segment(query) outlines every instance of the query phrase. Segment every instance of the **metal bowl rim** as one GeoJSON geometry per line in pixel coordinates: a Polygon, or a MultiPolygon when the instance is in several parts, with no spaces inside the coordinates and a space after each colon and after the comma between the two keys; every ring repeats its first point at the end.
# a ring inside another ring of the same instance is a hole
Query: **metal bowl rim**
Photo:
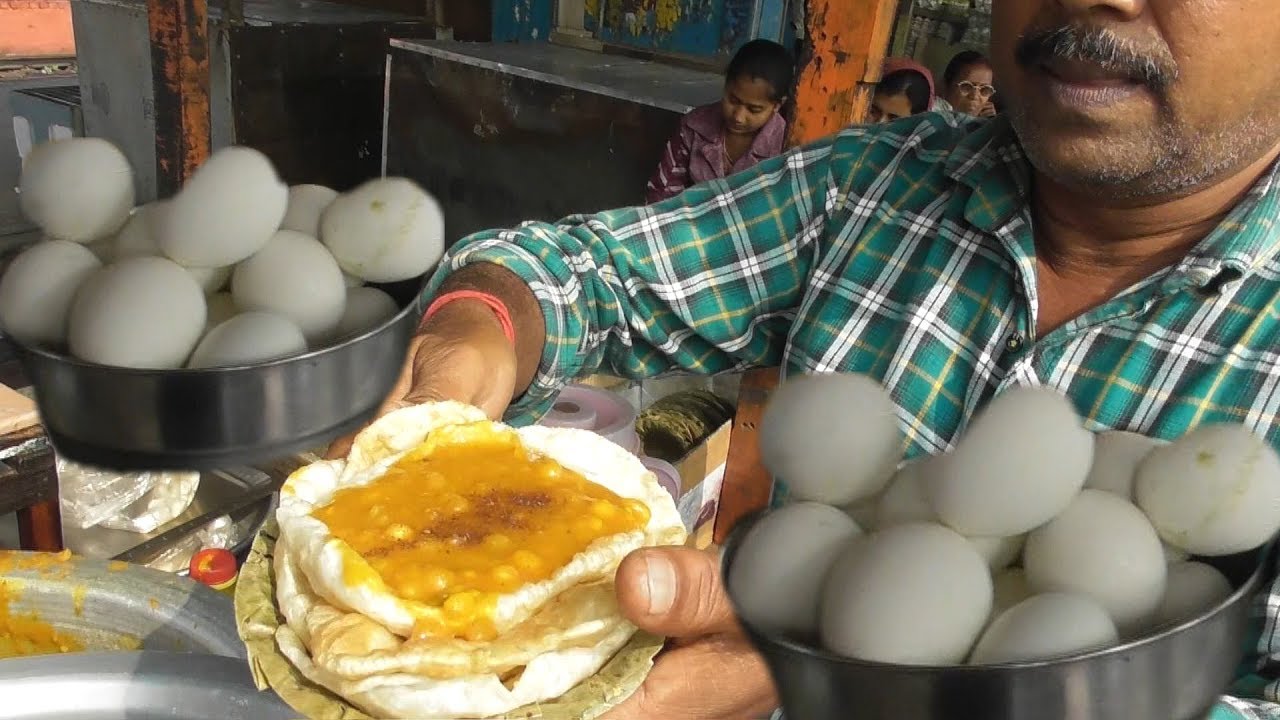
{"type": "Polygon", "coordinates": [[[25,352],[52,362],[85,370],[104,371],[117,375],[142,377],[162,374],[167,377],[182,377],[186,378],[215,375],[246,374],[269,368],[305,363],[330,354],[337,354],[348,348],[388,332],[404,320],[407,315],[419,313],[419,303],[416,299],[399,311],[396,315],[377,326],[332,345],[298,354],[258,363],[204,368],[140,368],[106,365],[82,360],[71,355],[53,351],[43,347],[28,344],[6,334],[3,338],[25,352]]]}
{"type": "MultiPolygon", "coordinates": [[[[1123,655],[1160,642],[1210,621],[1254,593],[1261,584],[1276,551],[1276,537],[1255,550],[1261,558],[1246,580],[1228,597],[1209,610],[1175,625],[1167,626],[1159,632],[1104,649],[1039,661],[974,665],[909,665],[868,661],[837,655],[823,648],[809,645],[765,631],[736,613],[738,621],[749,634],[787,651],[842,666],[863,668],[869,671],[929,675],[943,673],[969,675],[977,675],[1014,670],[1041,670],[1085,663],[1100,659],[1123,655]]],[[[724,541],[720,570],[726,593],[736,609],[732,594],[728,592],[728,573],[743,536],[768,511],[758,511],[740,519],[724,541]]]]}

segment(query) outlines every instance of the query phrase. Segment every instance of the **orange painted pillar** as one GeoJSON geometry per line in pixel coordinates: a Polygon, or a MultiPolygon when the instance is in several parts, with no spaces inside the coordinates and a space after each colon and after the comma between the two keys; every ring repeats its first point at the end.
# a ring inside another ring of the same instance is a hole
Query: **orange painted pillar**
{"type": "Polygon", "coordinates": [[[147,0],[148,7],[156,129],[157,184],[160,198],[173,195],[207,157],[210,151],[210,86],[207,0],[147,0]]]}
{"type": "Polygon", "coordinates": [[[796,93],[795,120],[791,127],[790,143],[801,144],[825,137],[863,118],[869,105],[874,85],[879,79],[882,63],[889,47],[890,37],[897,12],[898,0],[806,0],[806,37],[810,51],[803,57],[796,93]]]}

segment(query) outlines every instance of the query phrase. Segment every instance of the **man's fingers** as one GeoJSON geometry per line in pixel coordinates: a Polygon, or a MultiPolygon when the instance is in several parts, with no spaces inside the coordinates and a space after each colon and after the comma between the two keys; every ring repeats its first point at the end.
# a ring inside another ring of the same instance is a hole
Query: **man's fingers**
{"type": "Polygon", "coordinates": [[[600,720],[646,720],[678,718],[685,720],[742,720],[764,716],[778,706],[776,691],[766,665],[744,639],[721,636],[662,653],[645,681],[633,695],[603,716],[600,720]]]}
{"type": "Polygon", "coordinates": [[[616,586],[620,607],[624,615],[639,628],[655,634],[676,638],[686,638],[735,631],[737,626],[732,607],[720,581],[718,553],[673,547],[641,549],[624,558],[617,571],[616,586]]]}
{"type": "Polygon", "coordinates": [[[345,458],[349,452],[354,440],[355,433],[340,437],[332,442],[328,447],[324,454],[324,459],[331,460],[345,458]]]}

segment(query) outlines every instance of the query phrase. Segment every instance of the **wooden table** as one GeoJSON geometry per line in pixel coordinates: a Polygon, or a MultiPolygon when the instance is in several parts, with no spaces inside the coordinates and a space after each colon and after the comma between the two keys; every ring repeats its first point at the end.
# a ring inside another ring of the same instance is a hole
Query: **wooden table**
{"type": "Polygon", "coordinates": [[[53,449],[41,426],[38,425],[0,437],[0,500],[0,514],[17,513],[20,549],[55,552],[63,550],[57,471],[53,449]]]}
{"type": "MultiPolygon", "coordinates": [[[[0,437],[0,515],[17,513],[20,549],[56,552],[63,549],[58,479],[54,451],[42,427],[38,424],[0,437]]],[[[14,389],[29,386],[16,359],[9,357],[0,358],[0,382],[14,389]]]]}
{"type": "Polygon", "coordinates": [[[721,543],[741,518],[768,506],[772,489],[772,479],[761,460],[758,438],[758,429],[770,394],[779,383],[780,373],[777,367],[750,371],[744,375],[740,388],[736,414],[734,418],[714,534],[715,543],[721,543]]]}

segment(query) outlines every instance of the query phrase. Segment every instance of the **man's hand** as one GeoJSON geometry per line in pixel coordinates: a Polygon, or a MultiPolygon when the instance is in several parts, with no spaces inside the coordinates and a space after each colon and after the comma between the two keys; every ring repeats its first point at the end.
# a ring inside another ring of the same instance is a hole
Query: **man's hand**
{"type": "Polygon", "coordinates": [[[636,551],[623,560],[616,574],[618,600],[623,613],[637,628],[672,639],[641,687],[630,698],[603,716],[600,720],[748,720],[765,716],[778,706],[776,693],[766,665],[740,630],[720,580],[718,553],[681,548],[650,548],[636,551]]]}
{"type": "MultiPolygon", "coordinates": [[[[378,412],[379,417],[398,408],[434,401],[453,400],[473,405],[483,410],[493,419],[500,419],[512,398],[517,380],[516,351],[507,340],[496,317],[488,307],[476,301],[460,300],[441,308],[412,342],[400,377],[378,412]]],[[[335,441],[325,455],[329,458],[342,458],[349,451],[354,434],[335,441]]]]}

